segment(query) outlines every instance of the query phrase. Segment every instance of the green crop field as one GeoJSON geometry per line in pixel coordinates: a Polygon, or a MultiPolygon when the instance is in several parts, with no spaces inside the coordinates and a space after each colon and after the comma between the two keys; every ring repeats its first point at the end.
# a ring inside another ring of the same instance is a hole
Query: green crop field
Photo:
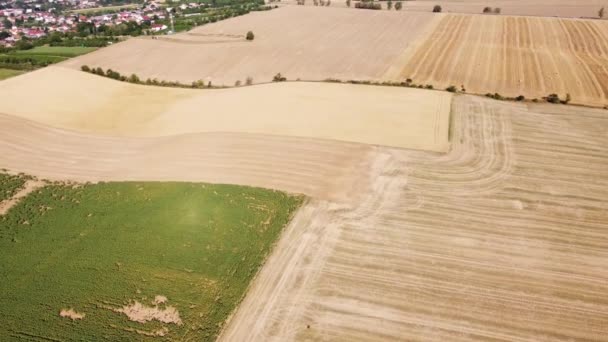
{"type": "Polygon", "coordinates": [[[215,339],[223,323],[243,297],[250,282],[262,264],[280,233],[302,201],[301,197],[270,190],[238,186],[185,183],[128,183],[105,183],[76,186],[53,184],[33,192],[0,218],[0,301],[0,340],[91,341],[175,340],[210,341],[215,339]],[[70,317],[60,316],[62,311],[70,317]]]}
{"type": "MultiPolygon", "coordinates": [[[[0,201],[10,198],[24,185],[28,177],[21,175],[12,175],[0,172],[0,201]]],[[[2,70],[0,68],[0,76],[2,70]]]]}
{"type": "Polygon", "coordinates": [[[69,57],[73,57],[92,52],[96,50],[96,47],[82,47],[78,46],[76,47],[54,46],[38,46],[28,50],[22,50],[16,51],[16,54],[23,55],[41,55],[50,56],[69,57]]]}
{"type": "Polygon", "coordinates": [[[0,80],[2,80],[19,75],[23,73],[25,72],[20,70],[15,70],[3,68],[0,68],[0,80]]]}

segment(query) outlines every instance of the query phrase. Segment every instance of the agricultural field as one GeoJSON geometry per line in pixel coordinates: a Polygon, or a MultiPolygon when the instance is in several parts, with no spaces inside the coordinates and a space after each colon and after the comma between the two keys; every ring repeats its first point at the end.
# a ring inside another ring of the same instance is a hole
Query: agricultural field
{"type": "Polygon", "coordinates": [[[2,264],[0,289],[4,295],[0,300],[3,319],[0,339],[93,340],[102,337],[113,340],[153,340],[159,337],[182,340],[213,341],[223,323],[244,295],[249,283],[266,257],[282,229],[303,199],[274,191],[248,187],[191,183],[144,183],[50,184],[31,193],[0,218],[0,260],[2,264]]]}
{"type": "Polygon", "coordinates": [[[27,177],[20,175],[14,175],[3,172],[0,171],[0,202],[8,199],[14,196],[23,186],[27,182],[27,177]]]}
{"type": "Polygon", "coordinates": [[[62,64],[78,70],[83,65],[113,69],[128,75],[135,73],[142,79],[150,78],[187,83],[199,80],[210,81],[215,85],[233,86],[236,82],[251,77],[254,83],[269,83],[277,73],[281,73],[290,80],[323,80],[328,78],[351,79],[378,79],[394,64],[404,59],[407,48],[425,36],[439,17],[431,14],[412,14],[382,11],[360,11],[329,8],[287,6],[269,11],[253,13],[196,28],[187,33],[164,37],[160,39],[140,38],[132,39],[68,61],[62,64]],[[252,41],[245,40],[244,35],[252,30],[256,38],[252,41]]]}
{"type": "MultiPolygon", "coordinates": [[[[0,170],[0,192],[0,292],[12,295],[0,297],[0,339],[43,340],[344,341],[604,341],[608,332],[608,111],[596,107],[608,105],[608,28],[605,21],[523,16],[420,13],[413,9],[396,12],[280,4],[280,9],[245,15],[175,35],[131,39],[64,62],[0,82],[0,170]],[[195,89],[144,85],[146,78],[186,84],[200,80],[230,87],[195,89]],[[135,73],[132,83],[81,71],[82,65],[112,69],[127,77],[135,73]],[[552,93],[570,94],[576,106],[530,101],[552,93]],[[398,81],[399,87],[336,82],[328,79],[398,81]],[[487,93],[526,97],[526,101],[499,101],[482,96],[487,93]],[[269,82],[278,71],[288,78],[288,82],[269,82]],[[231,87],[251,77],[258,84],[231,87]],[[253,42],[243,40],[249,29],[256,33],[253,42]],[[438,89],[456,85],[454,94],[438,89]],[[433,85],[436,90],[412,88],[433,85]]],[[[548,6],[549,1],[497,0],[504,13],[535,15],[534,6],[548,6]]],[[[564,0],[556,0],[544,15],[566,11],[570,5],[564,0]]],[[[452,6],[478,6],[473,0],[441,1],[452,6]]],[[[407,6],[436,3],[426,0],[403,3],[407,6]]],[[[582,0],[581,13],[597,3],[582,0]]]]}
{"type": "Polygon", "coordinates": [[[468,13],[477,14],[481,13],[485,7],[500,8],[502,15],[533,16],[550,17],[574,17],[578,18],[582,17],[593,18],[597,17],[599,9],[607,4],[604,0],[535,0],[493,0],[489,1],[471,0],[409,0],[403,2],[403,11],[415,11],[428,12],[432,11],[434,5],[438,5],[442,6],[443,12],[454,13],[468,13]]]}
{"type": "Polygon", "coordinates": [[[65,57],[74,57],[92,52],[98,49],[94,47],[74,47],[52,46],[37,46],[32,49],[16,51],[16,54],[21,55],[37,55],[65,57]]]}
{"type": "Polygon", "coordinates": [[[403,69],[399,74],[387,75],[388,79],[410,77],[418,82],[434,84],[438,87],[457,86],[465,85],[466,91],[479,94],[494,93],[514,97],[522,94],[527,98],[541,98],[555,92],[563,98],[570,92],[573,103],[601,106],[608,105],[608,21],[576,20],[566,19],[489,16],[448,15],[444,17],[429,38],[412,53],[411,58],[403,62],[403,69]]]}
{"type": "Polygon", "coordinates": [[[10,69],[0,68],[0,80],[2,80],[19,75],[23,73],[25,72],[21,70],[14,70],[10,69]]]}
{"type": "Polygon", "coordinates": [[[605,167],[608,157],[605,130],[608,120],[603,110],[558,105],[505,103],[473,96],[457,95],[452,104],[451,149],[442,154],[385,147],[289,137],[231,133],[139,138],[99,136],[62,130],[7,115],[0,116],[0,161],[7,167],[50,178],[156,180],[189,180],[255,185],[306,194],[312,198],[294,216],[238,310],[223,331],[220,340],[293,340],[346,339],[350,340],[409,339],[465,341],[472,339],[522,340],[526,339],[601,340],[608,332],[605,322],[608,318],[608,273],[604,267],[608,259],[608,174],[605,167]]]}
{"type": "Polygon", "coordinates": [[[343,201],[312,201],[300,210],[219,341],[251,340],[280,341],[354,340],[361,341],[396,340],[453,341],[489,340],[512,341],[537,340],[566,340],[599,341],[608,336],[608,236],[608,151],[605,132],[608,122],[605,111],[552,105],[527,106],[503,103],[472,96],[457,96],[453,105],[452,150],[440,156],[424,152],[377,148],[367,154],[368,164],[352,164],[359,176],[353,182],[358,190],[343,201]]]}
{"type": "Polygon", "coordinates": [[[446,151],[451,95],[445,92],[427,92],[420,89],[343,84],[294,82],[283,84],[274,83],[233,89],[181,89],[136,85],[58,66],[53,66],[1,83],[0,90],[7,100],[0,102],[0,113],[8,113],[53,126],[74,130],[124,136],[153,137],[202,132],[239,132],[327,139],[430,150],[439,152],[446,151]],[[28,101],[32,92],[39,94],[36,101],[28,101]],[[72,94],[69,105],[65,102],[64,94],[72,94]]]}

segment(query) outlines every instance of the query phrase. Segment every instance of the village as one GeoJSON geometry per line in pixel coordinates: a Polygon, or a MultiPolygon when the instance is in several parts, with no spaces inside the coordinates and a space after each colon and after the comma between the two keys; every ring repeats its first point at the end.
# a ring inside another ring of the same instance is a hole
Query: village
{"type": "Polygon", "coordinates": [[[24,39],[33,41],[47,36],[55,32],[62,34],[74,33],[84,37],[94,33],[104,32],[109,28],[116,27],[122,24],[139,27],[138,33],[171,33],[168,20],[170,15],[176,13],[196,13],[198,9],[205,7],[206,3],[185,3],[176,1],[175,8],[156,1],[150,1],[140,4],[128,4],[120,6],[102,7],[103,4],[93,0],[72,1],[62,0],[10,0],[0,2],[0,47],[12,48],[18,42],[24,39]]]}

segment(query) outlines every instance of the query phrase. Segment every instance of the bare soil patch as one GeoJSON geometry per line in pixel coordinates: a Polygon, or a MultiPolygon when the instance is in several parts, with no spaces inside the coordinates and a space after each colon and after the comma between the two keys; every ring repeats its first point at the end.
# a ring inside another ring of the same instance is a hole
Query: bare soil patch
{"type": "Polygon", "coordinates": [[[83,319],[86,315],[86,314],[77,312],[73,309],[72,308],[68,309],[62,309],[60,312],[60,316],[69,318],[72,320],[79,320],[83,319]]]}

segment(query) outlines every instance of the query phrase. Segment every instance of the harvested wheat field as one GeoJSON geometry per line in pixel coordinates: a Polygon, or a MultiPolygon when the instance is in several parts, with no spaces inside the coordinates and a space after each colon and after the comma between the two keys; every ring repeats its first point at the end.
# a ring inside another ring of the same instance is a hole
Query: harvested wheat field
{"type": "Polygon", "coordinates": [[[410,77],[419,83],[429,83],[443,87],[464,85],[467,91],[480,94],[497,92],[503,96],[513,96],[523,95],[527,98],[540,98],[556,92],[563,98],[570,92],[573,103],[601,106],[608,104],[608,21],[575,20],[565,19],[468,15],[447,15],[423,44],[413,53],[411,58],[403,62],[403,70],[398,74],[387,74],[388,78],[410,77]]]}
{"type": "Polygon", "coordinates": [[[451,148],[446,154],[329,141],[250,134],[204,133],[152,138],[98,136],[59,129],[8,115],[0,115],[0,165],[43,177],[89,180],[188,180],[256,185],[306,194],[311,197],[289,225],[240,306],[219,338],[226,341],[353,340],[415,340],[454,341],[487,340],[519,341],[540,340],[602,340],[608,333],[608,169],[607,118],[603,110],[551,105],[519,105],[470,96],[456,96],[453,101],[451,148]]]}
{"type": "Polygon", "coordinates": [[[220,339],[224,341],[356,340],[459,341],[483,340],[506,341],[600,341],[608,336],[608,159],[607,118],[604,111],[558,106],[527,107],[501,103],[470,96],[455,97],[452,150],[444,156],[379,148],[368,154],[368,163],[357,168],[359,195],[346,202],[313,200],[300,210],[220,339]]]}
{"type": "Polygon", "coordinates": [[[156,40],[141,38],[132,39],[68,61],[62,64],[78,69],[83,65],[113,69],[123,74],[135,73],[142,79],[150,78],[187,83],[199,80],[210,81],[214,84],[232,86],[237,81],[245,82],[247,77],[252,77],[254,83],[270,82],[276,73],[281,73],[290,80],[323,80],[327,78],[354,79],[379,79],[391,65],[404,58],[407,48],[431,30],[438,17],[431,14],[412,14],[382,11],[361,11],[314,7],[288,6],[269,11],[250,14],[199,27],[187,33],[161,37],[156,40]],[[248,42],[243,37],[250,29],[255,35],[255,40],[248,42]]]}
{"type": "Polygon", "coordinates": [[[548,17],[558,16],[559,17],[596,17],[600,8],[607,5],[606,0],[492,0],[488,1],[472,0],[418,0],[414,1],[403,1],[403,11],[419,11],[428,12],[432,11],[434,5],[438,5],[442,6],[443,12],[466,13],[481,13],[485,7],[500,8],[503,15],[543,16],[548,17]]]}
{"type": "Polygon", "coordinates": [[[6,97],[0,104],[0,113],[8,113],[49,125],[74,130],[115,135],[152,137],[204,132],[254,133],[327,139],[437,151],[446,151],[451,97],[449,93],[392,87],[375,87],[346,84],[291,82],[280,84],[276,83],[229,89],[191,89],[165,88],[130,84],[62,67],[49,67],[0,83],[0,92],[6,97]],[[31,93],[41,94],[32,102],[31,93]],[[70,94],[70,99],[66,103],[65,94],[70,94]]]}

